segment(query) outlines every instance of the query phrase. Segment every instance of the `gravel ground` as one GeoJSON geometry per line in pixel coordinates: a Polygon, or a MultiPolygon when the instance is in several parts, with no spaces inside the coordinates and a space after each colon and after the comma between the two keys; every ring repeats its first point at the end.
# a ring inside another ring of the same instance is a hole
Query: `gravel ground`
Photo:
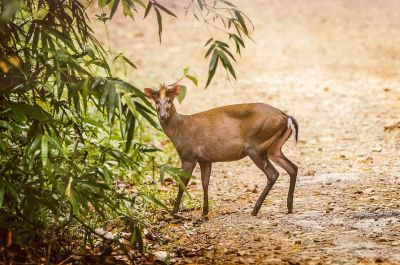
{"type": "MultiPolygon", "coordinates": [[[[199,220],[201,212],[197,210],[182,213],[188,220],[164,228],[172,235],[168,248],[175,256],[173,260],[178,264],[336,264],[369,263],[400,264],[400,129],[386,130],[383,129],[400,121],[400,8],[400,1],[340,1],[300,0],[238,1],[238,6],[252,18],[255,26],[253,36],[254,42],[249,42],[236,66],[238,81],[230,82],[221,70],[209,89],[189,87],[187,98],[177,109],[183,113],[191,113],[226,104],[245,102],[264,102],[285,110],[298,120],[300,128],[299,143],[295,147],[290,140],[286,143],[284,153],[300,167],[293,214],[286,215],[286,199],[289,177],[283,171],[256,218],[250,212],[266,182],[266,178],[249,159],[227,163],[215,163],[212,170],[210,197],[213,203],[208,221],[199,220]]],[[[111,49],[127,53],[139,66],[138,72],[130,74],[132,80],[141,87],[172,82],[182,68],[188,65],[204,81],[207,65],[203,58],[205,51],[200,49],[208,37],[207,30],[190,18],[165,19],[163,44],[158,43],[154,17],[149,17],[150,22],[127,23],[124,18],[117,18],[109,28],[111,49]],[[146,82],[135,76],[147,76],[146,82]]],[[[201,185],[198,177],[190,187],[194,198],[201,201],[201,185]]],[[[173,10],[179,7],[178,1],[165,1],[173,10]]],[[[106,40],[104,31],[100,31],[101,39],[106,40]]],[[[193,173],[199,177],[199,169],[193,173]]]]}

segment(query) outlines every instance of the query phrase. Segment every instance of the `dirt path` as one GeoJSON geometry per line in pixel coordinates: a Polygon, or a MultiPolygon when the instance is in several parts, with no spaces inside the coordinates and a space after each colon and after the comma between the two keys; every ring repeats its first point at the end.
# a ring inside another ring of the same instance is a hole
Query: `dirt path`
{"type": "MultiPolygon", "coordinates": [[[[183,213],[189,220],[166,228],[172,235],[172,243],[167,248],[175,254],[174,260],[180,264],[225,264],[242,263],[246,264],[347,263],[382,263],[400,264],[400,130],[384,131],[384,127],[400,121],[400,4],[398,0],[384,1],[339,1],[300,0],[260,1],[241,1],[237,4],[252,18],[256,28],[254,35],[255,43],[249,43],[237,67],[238,81],[231,83],[222,77],[223,72],[208,90],[190,88],[186,100],[178,107],[181,112],[190,113],[225,104],[243,102],[265,102],[287,111],[298,120],[300,127],[299,143],[295,148],[290,141],[285,146],[285,154],[300,166],[293,215],[286,215],[286,196],[288,188],[288,176],[283,171],[257,217],[250,216],[250,212],[266,182],[265,176],[247,159],[230,163],[218,163],[213,166],[210,195],[213,205],[209,221],[199,222],[200,210],[183,213]]],[[[195,51],[208,38],[201,36],[207,32],[190,19],[184,18],[165,27],[163,45],[159,45],[155,28],[145,23],[130,25],[120,18],[110,27],[111,47],[134,57],[142,70],[155,85],[163,82],[170,83],[178,74],[176,70],[190,65],[199,76],[204,78],[207,67],[203,58],[204,51],[195,51]]],[[[196,199],[201,200],[201,185],[198,178],[190,187],[196,199]]],[[[139,85],[149,85],[132,74],[132,80],[139,85]]],[[[194,175],[200,176],[197,168],[194,175]]]]}

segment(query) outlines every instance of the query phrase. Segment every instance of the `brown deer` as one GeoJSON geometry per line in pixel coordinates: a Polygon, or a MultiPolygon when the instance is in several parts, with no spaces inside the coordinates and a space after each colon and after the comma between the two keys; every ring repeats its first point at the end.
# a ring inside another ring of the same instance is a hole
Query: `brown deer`
{"type": "MultiPolygon", "coordinates": [[[[279,174],[270,161],[271,160],[286,171],[290,177],[290,183],[287,200],[288,213],[292,213],[293,205],[293,196],[296,182],[298,167],[283,155],[281,150],[282,146],[291,134],[296,144],[298,136],[298,125],[295,119],[280,110],[266,104],[259,103],[241,104],[219,107],[191,115],[182,115],[176,111],[173,101],[180,91],[180,85],[175,85],[170,88],[162,85],[159,91],[148,88],[143,89],[146,96],[154,100],[159,120],[163,130],[171,140],[175,147],[181,160],[182,169],[192,174],[197,162],[200,166],[202,185],[204,194],[203,215],[208,215],[208,189],[212,163],[239,160],[248,156],[267,176],[267,184],[256,203],[251,215],[257,215],[266,197],[277,179],[279,174]]],[[[173,210],[174,215],[178,212],[183,192],[182,188],[179,189],[173,210]]],[[[186,186],[190,179],[182,177],[182,181],[186,186]]]]}

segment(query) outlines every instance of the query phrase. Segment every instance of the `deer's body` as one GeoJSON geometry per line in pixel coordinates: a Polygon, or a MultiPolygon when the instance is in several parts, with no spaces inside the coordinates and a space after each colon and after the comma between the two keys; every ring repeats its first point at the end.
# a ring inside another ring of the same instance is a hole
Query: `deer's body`
{"type": "Polygon", "coordinates": [[[167,122],[161,122],[162,127],[175,146],[180,157],[185,159],[194,160],[198,162],[222,162],[238,160],[248,156],[249,152],[260,151],[273,142],[281,135],[285,132],[287,123],[288,116],[277,109],[265,104],[257,103],[251,104],[243,104],[231,105],[212,109],[192,115],[184,115],[178,114],[175,110],[171,110],[171,114],[167,122]]]}
{"type": "MultiPolygon", "coordinates": [[[[217,108],[191,115],[182,115],[177,112],[173,104],[173,98],[179,94],[179,85],[167,90],[164,86],[160,91],[154,91],[150,89],[145,90],[146,94],[154,99],[162,128],[174,144],[182,162],[182,168],[191,173],[198,162],[201,170],[204,199],[203,215],[208,214],[208,188],[212,162],[234,161],[249,156],[253,161],[266,175],[268,180],[267,185],[258,200],[252,214],[256,215],[270,190],[278,177],[278,173],[269,160],[270,159],[287,171],[290,177],[290,184],[287,203],[288,211],[292,213],[293,201],[293,196],[297,174],[297,167],[281,153],[281,147],[292,133],[295,140],[297,140],[298,126],[294,118],[275,108],[266,104],[256,103],[231,105],[217,108]]],[[[178,211],[183,191],[180,187],[173,211],[174,213],[178,211]]],[[[181,178],[185,185],[190,180],[181,178]]]]}

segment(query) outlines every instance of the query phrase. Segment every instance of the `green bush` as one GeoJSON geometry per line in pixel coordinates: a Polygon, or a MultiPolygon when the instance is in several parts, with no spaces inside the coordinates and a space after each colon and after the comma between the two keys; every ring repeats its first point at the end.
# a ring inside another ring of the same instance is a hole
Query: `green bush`
{"type": "MultiPolygon", "coordinates": [[[[37,262],[44,256],[47,262],[55,262],[70,253],[84,252],[99,239],[111,241],[113,245],[129,254],[129,245],[143,252],[142,228],[147,225],[149,213],[155,208],[167,208],[160,200],[156,189],[144,177],[150,174],[155,180],[159,176],[156,172],[161,166],[161,175],[169,174],[178,182],[182,171],[168,164],[163,165],[169,159],[162,159],[157,155],[158,149],[147,145],[138,136],[140,132],[154,135],[154,130],[160,130],[155,120],[154,109],[139,88],[121,79],[111,71],[110,63],[120,60],[135,68],[135,64],[121,54],[114,58],[107,54],[93,35],[84,5],[79,0],[27,0],[23,1],[3,0],[0,4],[0,226],[13,234],[15,259],[37,262]],[[99,228],[106,228],[110,220],[113,224],[113,238],[108,237],[99,228]]],[[[239,53],[248,30],[241,12],[229,2],[220,0],[209,6],[203,1],[193,1],[190,5],[197,5],[203,18],[216,10],[216,5],[222,5],[231,16],[219,17],[229,31],[228,35],[239,53]]],[[[175,15],[156,1],[149,1],[146,5],[140,0],[97,0],[100,7],[109,7],[109,14],[103,13],[97,17],[104,22],[111,19],[120,4],[126,16],[134,16],[142,9],[145,16],[152,11],[156,13],[160,37],[162,32],[162,14],[175,15]]],[[[210,83],[219,62],[232,76],[236,77],[230,60],[235,60],[228,44],[219,40],[209,39],[206,57],[210,56],[209,77],[206,86],[210,83]]],[[[184,76],[197,84],[197,80],[185,70],[184,76]]],[[[3,260],[11,258],[2,249],[3,260]]]]}

